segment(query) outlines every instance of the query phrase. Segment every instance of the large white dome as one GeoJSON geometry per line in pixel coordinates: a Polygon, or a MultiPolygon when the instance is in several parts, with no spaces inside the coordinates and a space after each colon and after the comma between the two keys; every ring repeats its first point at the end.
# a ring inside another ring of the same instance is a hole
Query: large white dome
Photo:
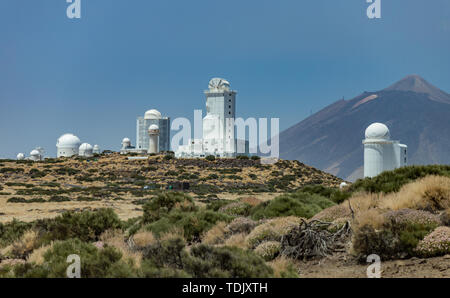
{"type": "Polygon", "coordinates": [[[154,109],[153,109],[146,112],[144,118],[146,120],[157,120],[162,119],[162,114],[158,111],[154,109]]]}
{"type": "Polygon", "coordinates": [[[382,139],[386,140],[390,139],[390,132],[388,128],[385,124],[379,123],[373,123],[366,129],[365,134],[366,139],[382,139]]]}
{"type": "Polygon", "coordinates": [[[76,136],[72,134],[63,134],[58,140],[56,146],[59,148],[74,148],[78,149],[81,143],[80,139],[76,136]]]}

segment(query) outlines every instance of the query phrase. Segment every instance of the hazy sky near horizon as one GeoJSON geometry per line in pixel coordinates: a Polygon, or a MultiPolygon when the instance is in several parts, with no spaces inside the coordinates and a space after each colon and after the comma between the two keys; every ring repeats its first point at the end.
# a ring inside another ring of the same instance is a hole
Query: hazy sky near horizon
{"type": "Polygon", "coordinates": [[[241,117],[279,117],[282,131],[342,97],[349,99],[365,91],[374,91],[384,88],[409,74],[417,74],[450,94],[450,0],[382,0],[382,20],[368,20],[366,13],[368,5],[365,0],[229,0],[225,1],[211,0],[82,0],[82,18],[78,20],[66,18],[66,0],[1,0],[0,6],[0,158],[12,158],[19,152],[29,153],[35,146],[43,146],[50,156],[56,156],[56,139],[67,131],[78,135],[82,141],[100,145],[102,149],[119,150],[122,138],[129,137],[135,144],[136,132],[136,117],[152,107],[173,118],[180,117],[193,118],[194,109],[205,109],[204,91],[211,77],[223,77],[229,80],[233,89],[237,90],[237,115],[241,117]]]}

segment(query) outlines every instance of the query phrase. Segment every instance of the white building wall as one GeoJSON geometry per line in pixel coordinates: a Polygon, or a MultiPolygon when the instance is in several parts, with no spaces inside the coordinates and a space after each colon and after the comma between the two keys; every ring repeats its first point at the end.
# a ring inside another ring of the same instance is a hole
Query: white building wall
{"type": "Polygon", "coordinates": [[[364,177],[374,177],[383,172],[383,145],[375,143],[366,143],[364,147],[364,177]]]}
{"type": "Polygon", "coordinates": [[[57,157],[71,157],[77,155],[78,155],[79,151],[78,148],[58,148],[57,151],[57,157]]]}

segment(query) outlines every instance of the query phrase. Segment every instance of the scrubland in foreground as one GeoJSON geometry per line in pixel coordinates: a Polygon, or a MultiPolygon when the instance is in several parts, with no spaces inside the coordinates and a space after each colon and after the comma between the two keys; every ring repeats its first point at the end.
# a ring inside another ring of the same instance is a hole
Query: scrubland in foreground
{"type": "Polygon", "coordinates": [[[222,200],[215,197],[205,197],[202,204],[197,203],[198,199],[184,193],[170,192],[157,192],[142,205],[142,216],[122,221],[112,209],[102,209],[79,212],[66,212],[59,216],[26,223],[14,221],[0,225],[0,277],[64,277],[67,268],[66,257],[70,254],[79,254],[82,260],[81,277],[365,277],[366,257],[371,254],[378,254],[382,260],[383,277],[450,277],[450,188],[449,167],[409,167],[357,182],[344,191],[320,185],[307,185],[265,201],[258,199],[258,194],[243,196],[233,200],[222,200]],[[385,175],[395,178],[383,181],[385,175]]]}

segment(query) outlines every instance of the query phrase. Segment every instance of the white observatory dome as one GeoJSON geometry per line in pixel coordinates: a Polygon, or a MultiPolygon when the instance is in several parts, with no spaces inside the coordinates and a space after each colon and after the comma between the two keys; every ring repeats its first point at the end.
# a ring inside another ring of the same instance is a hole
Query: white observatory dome
{"type": "Polygon", "coordinates": [[[158,125],[154,124],[150,125],[150,126],[148,130],[150,131],[151,130],[159,130],[159,129],[158,125]]]}
{"type": "Polygon", "coordinates": [[[40,152],[37,150],[35,149],[31,151],[30,154],[30,158],[31,160],[36,161],[40,160],[40,152]]]}
{"type": "Polygon", "coordinates": [[[93,156],[93,148],[90,144],[86,143],[83,143],[79,148],[79,154],[80,156],[89,157],[93,156]]]}
{"type": "Polygon", "coordinates": [[[390,139],[390,132],[388,128],[385,124],[379,123],[373,123],[366,129],[365,134],[366,139],[381,139],[386,140],[390,139]]]}
{"type": "Polygon", "coordinates": [[[59,138],[57,142],[57,147],[66,148],[77,148],[79,147],[81,143],[80,139],[76,136],[72,134],[65,134],[59,138]]]}
{"type": "Polygon", "coordinates": [[[347,187],[349,185],[345,182],[342,182],[340,185],[340,189],[343,189],[347,187]]]}
{"type": "Polygon", "coordinates": [[[93,148],[90,144],[86,143],[83,143],[79,148],[80,152],[82,150],[93,150],[93,148]]]}
{"type": "Polygon", "coordinates": [[[215,78],[211,79],[208,86],[210,90],[215,90],[224,91],[224,90],[228,91],[230,88],[230,84],[227,80],[220,78],[215,78]]]}
{"type": "Polygon", "coordinates": [[[70,157],[78,154],[79,146],[80,148],[81,143],[80,139],[76,136],[72,134],[63,134],[57,141],[57,157],[70,157]]]}
{"type": "Polygon", "coordinates": [[[25,155],[23,153],[19,153],[16,158],[18,159],[16,160],[24,160],[25,159],[25,155]]]}
{"type": "Polygon", "coordinates": [[[154,109],[153,109],[146,112],[144,118],[146,120],[157,120],[162,119],[162,114],[158,111],[154,109]]]}
{"type": "Polygon", "coordinates": [[[128,138],[124,138],[122,141],[122,143],[129,143],[132,141],[128,138]]]}

